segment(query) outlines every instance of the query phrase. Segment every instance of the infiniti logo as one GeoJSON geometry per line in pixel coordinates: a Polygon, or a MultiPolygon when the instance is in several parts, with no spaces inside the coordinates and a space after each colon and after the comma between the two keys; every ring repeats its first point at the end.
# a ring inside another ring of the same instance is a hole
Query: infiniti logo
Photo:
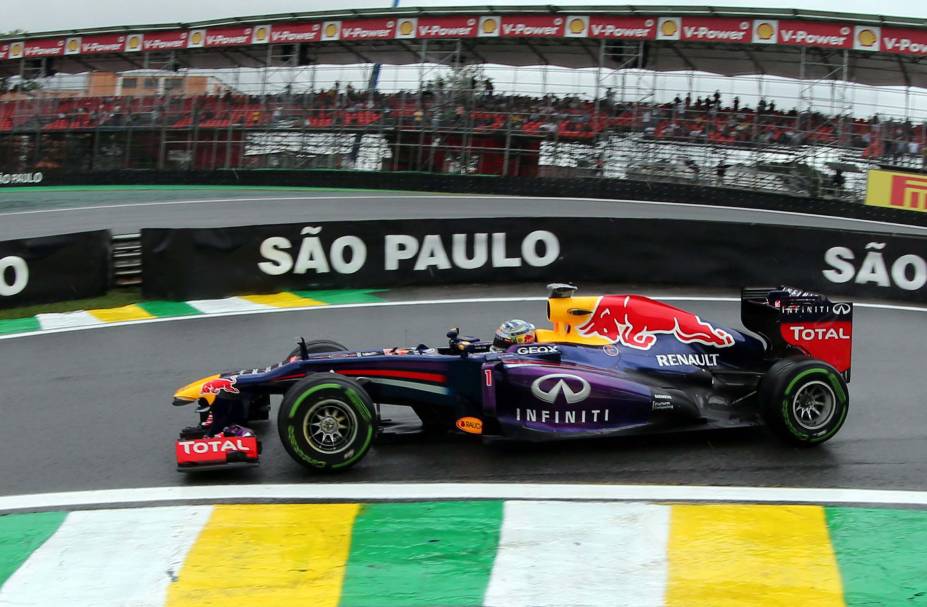
{"type": "Polygon", "coordinates": [[[587,399],[591,391],[590,384],[584,379],[578,376],[570,374],[549,374],[536,379],[531,386],[531,391],[534,396],[543,402],[554,403],[558,396],[562,393],[567,403],[572,404],[578,403],[587,399]],[[557,380],[545,390],[544,384],[549,380],[557,380]]]}
{"type": "Polygon", "coordinates": [[[838,303],[833,306],[834,313],[838,315],[844,315],[849,313],[851,309],[850,304],[846,303],[838,303]]]}

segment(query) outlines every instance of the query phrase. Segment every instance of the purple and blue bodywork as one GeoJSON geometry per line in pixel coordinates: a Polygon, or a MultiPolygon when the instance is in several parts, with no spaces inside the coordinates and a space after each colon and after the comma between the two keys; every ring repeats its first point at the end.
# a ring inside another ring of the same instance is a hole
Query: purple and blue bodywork
{"type": "MultiPolygon", "coordinates": [[[[450,333],[448,346],[309,353],[297,350],[282,362],[267,367],[219,374],[221,386],[211,407],[200,407],[206,437],[217,434],[226,426],[267,418],[270,394],[284,394],[297,382],[312,374],[331,373],[357,380],[374,403],[410,406],[421,420],[423,430],[461,431],[501,440],[541,441],[646,433],[755,426],[763,423],[757,400],[760,383],[774,362],[808,349],[788,336],[800,337],[821,318],[802,315],[801,309],[786,319],[783,306],[799,300],[796,294],[765,288],[743,298],[742,319],[758,336],[707,322],[690,313],[640,296],[610,296],[577,298],[551,297],[547,311],[555,329],[538,331],[538,342],[513,346],[502,352],[493,351],[487,343],[450,333]],[[473,420],[475,424],[460,424],[460,420],[473,420]]],[[[835,367],[849,380],[849,343],[837,357],[831,356],[835,367]]],[[[389,433],[389,422],[378,420],[378,432],[389,433]]],[[[828,303],[828,326],[833,325],[833,304],[828,303]]]]}

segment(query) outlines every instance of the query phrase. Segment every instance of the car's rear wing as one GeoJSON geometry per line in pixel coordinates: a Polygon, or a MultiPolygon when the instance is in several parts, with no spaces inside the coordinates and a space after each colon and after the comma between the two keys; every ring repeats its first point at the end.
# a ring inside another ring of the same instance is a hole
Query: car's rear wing
{"type": "Polygon", "coordinates": [[[802,354],[822,360],[834,366],[844,377],[846,381],[850,380],[852,344],[853,308],[852,302],[833,302],[823,295],[785,286],[773,287],[747,287],[742,290],[741,301],[742,322],[746,328],[760,335],[765,340],[769,354],[780,357],[796,354],[802,354]]]}

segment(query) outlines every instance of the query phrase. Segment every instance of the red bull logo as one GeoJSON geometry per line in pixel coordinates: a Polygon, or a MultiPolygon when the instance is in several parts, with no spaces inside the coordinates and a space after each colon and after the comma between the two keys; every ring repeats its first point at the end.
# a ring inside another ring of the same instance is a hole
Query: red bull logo
{"type": "Polygon", "coordinates": [[[201,386],[201,394],[214,394],[218,395],[222,392],[226,392],[232,394],[238,394],[241,392],[235,387],[236,381],[236,377],[230,377],[228,378],[218,378],[205,383],[201,386]]]}
{"type": "Polygon", "coordinates": [[[635,349],[648,350],[656,343],[658,334],[670,334],[683,343],[695,343],[722,348],[734,346],[734,339],[731,334],[702,320],[698,316],[672,306],[643,297],[635,296],[603,296],[598,301],[595,309],[587,322],[578,328],[581,335],[588,336],[597,335],[635,349]]]}

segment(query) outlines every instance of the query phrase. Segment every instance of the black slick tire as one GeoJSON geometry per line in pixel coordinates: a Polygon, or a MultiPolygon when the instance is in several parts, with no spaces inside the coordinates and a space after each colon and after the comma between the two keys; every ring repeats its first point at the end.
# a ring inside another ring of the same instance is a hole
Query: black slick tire
{"type": "Polygon", "coordinates": [[[316,471],[335,471],[347,469],[362,459],[368,452],[376,432],[376,416],[374,404],[367,393],[359,383],[346,377],[332,373],[317,373],[308,376],[291,387],[285,395],[278,412],[277,425],[279,436],[286,451],[300,465],[316,471]]]}
{"type": "Polygon", "coordinates": [[[792,444],[802,446],[813,446],[829,440],[841,429],[848,412],[849,398],[847,385],[843,378],[831,365],[819,360],[808,358],[798,358],[779,361],[772,366],[761,384],[762,413],[768,427],[781,438],[792,444]]]}

